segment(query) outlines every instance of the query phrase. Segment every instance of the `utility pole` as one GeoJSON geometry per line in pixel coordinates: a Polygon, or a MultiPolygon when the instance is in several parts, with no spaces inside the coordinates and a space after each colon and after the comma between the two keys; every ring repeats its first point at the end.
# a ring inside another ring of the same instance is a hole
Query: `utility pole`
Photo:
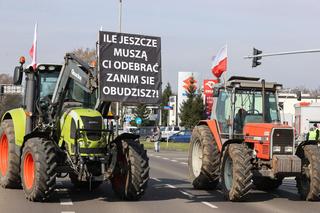
{"type": "MultiPolygon", "coordinates": [[[[116,134],[118,137],[119,129],[119,119],[121,119],[121,117],[120,102],[116,102],[116,114],[118,117],[118,119],[116,121],[116,134]]],[[[122,0],[119,0],[119,21],[118,19],[119,23],[119,33],[123,32],[122,31],[122,0]]]]}

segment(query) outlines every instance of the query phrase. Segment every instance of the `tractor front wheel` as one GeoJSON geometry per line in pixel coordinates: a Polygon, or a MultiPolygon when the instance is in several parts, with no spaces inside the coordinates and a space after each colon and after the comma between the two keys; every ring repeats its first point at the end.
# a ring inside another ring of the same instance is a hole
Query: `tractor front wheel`
{"type": "Polygon", "coordinates": [[[52,141],[47,140],[40,138],[32,138],[27,140],[24,146],[21,159],[21,176],[23,189],[25,193],[27,199],[31,201],[43,201],[47,200],[54,191],[56,180],[56,166],[57,168],[56,158],[55,147],[52,141]]]}
{"type": "Polygon", "coordinates": [[[222,161],[221,174],[221,178],[223,191],[227,199],[231,201],[240,201],[244,196],[252,187],[252,171],[251,173],[252,166],[251,161],[251,157],[249,153],[249,149],[243,144],[230,144],[225,148],[222,161]]]}
{"type": "Polygon", "coordinates": [[[302,161],[302,174],[296,178],[298,191],[302,200],[312,201],[319,200],[320,188],[320,151],[317,145],[305,145],[303,149],[304,153],[304,156],[300,156],[300,157],[302,161]]]}
{"type": "Polygon", "coordinates": [[[200,125],[195,127],[193,131],[189,149],[188,166],[189,164],[189,175],[192,182],[194,188],[199,189],[215,189],[219,182],[219,174],[220,156],[217,145],[211,132],[208,126],[204,125],[200,125]]]}
{"type": "Polygon", "coordinates": [[[20,161],[19,157],[16,153],[16,150],[14,128],[12,120],[5,120],[1,122],[0,131],[0,185],[5,188],[20,188],[21,186],[20,175],[20,167],[19,169],[20,161]]]}
{"type": "Polygon", "coordinates": [[[149,160],[143,146],[136,141],[132,139],[124,139],[116,142],[117,148],[117,161],[115,169],[113,174],[111,178],[112,187],[114,191],[117,196],[124,200],[138,200],[142,197],[146,190],[149,178],[149,160]]]}

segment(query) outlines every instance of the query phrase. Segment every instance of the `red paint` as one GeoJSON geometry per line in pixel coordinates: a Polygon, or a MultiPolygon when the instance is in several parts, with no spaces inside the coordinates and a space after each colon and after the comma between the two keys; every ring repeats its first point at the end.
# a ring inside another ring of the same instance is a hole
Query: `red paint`
{"type": "Polygon", "coordinates": [[[23,172],[24,176],[24,182],[27,189],[31,189],[33,187],[34,181],[35,165],[32,154],[29,152],[25,155],[24,160],[24,168],[23,172]]]}
{"type": "Polygon", "coordinates": [[[205,120],[200,122],[202,123],[206,123],[211,131],[214,137],[215,141],[217,144],[219,151],[220,153],[222,149],[222,144],[218,129],[217,123],[215,119],[212,120],[205,120]]]}
{"type": "Polygon", "coordinates": [[[6,134],[3,132],[0,139],[0,171],[2,176],[5,176],[7,172],[8,164],[9,151],[8,146],[8,140],[6,134]]]}

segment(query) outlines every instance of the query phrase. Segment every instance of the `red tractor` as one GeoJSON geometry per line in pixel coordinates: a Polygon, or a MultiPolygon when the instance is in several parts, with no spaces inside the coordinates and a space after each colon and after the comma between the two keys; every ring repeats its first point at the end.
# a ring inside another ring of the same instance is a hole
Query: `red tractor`
{"type": "Polygon", "coordinates": [[[233,76],[224,84],[216,84],[213,90],[214,101],[211,119],[202,121],[193,129],[189,152],[189,170],[192,183],[195,189],[215,189],[220,182],[226,198],[231,201],[240,201],[254,185],[256,189],[268,191],[279,187],[285,177],[296,177],[298,192],[303,200],[318,200],[320,191],[320,151],[315,141],[305,141],[296,146],[293,128],[280,123],[277,93],[283,86],[273,82],[266,82],[257,78],[239,77],[233,76]]]}

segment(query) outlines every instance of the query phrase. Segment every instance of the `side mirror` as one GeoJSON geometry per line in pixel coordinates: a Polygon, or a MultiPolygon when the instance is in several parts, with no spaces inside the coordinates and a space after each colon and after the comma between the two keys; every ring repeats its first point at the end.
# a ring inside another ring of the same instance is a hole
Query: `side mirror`
{"type": "Polygon", "coordinates": [[[297,95],[297,100],[300,101],[301,101],[302,97],[302,93],[303,92],[299,91],[295,94],[297,95]]]}
{"type": "Polygon", "coordinates": [[[20,66],[16,66],[14,70],[13,83],[15,85],[21,85],[22,81],[23,74],[22,69],[22,67],[20,66]]]}

